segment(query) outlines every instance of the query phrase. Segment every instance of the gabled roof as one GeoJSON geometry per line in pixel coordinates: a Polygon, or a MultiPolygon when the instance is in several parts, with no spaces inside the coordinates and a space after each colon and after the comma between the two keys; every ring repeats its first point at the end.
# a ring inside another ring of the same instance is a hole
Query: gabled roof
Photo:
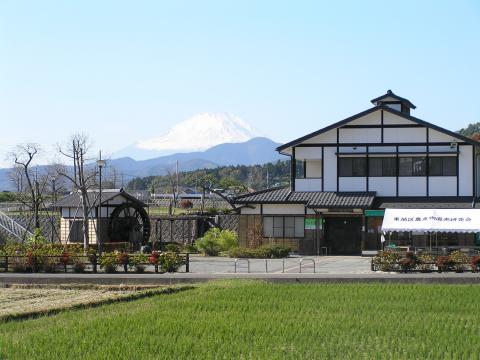
{"type": "Polygon", "coordinates": [[[234,198],[234,203],[261,203],[265,202],[274,203],[280,203],[285,202],[288,196],[291,192],[290,187],[275,187],[277,188],[272,188],[251,193],[240,195],[234,198]]]}
{"type": "Polygon", "coordinates": [[[378,105],[378,103],[387,98],[394,98],[394,99],[403,103],[409,107],[413,109],[414,109],[417,107],[407,99],[399,96],[395,94],[390,90],[388,90],[387,93],[381,96],[371,100],[371,103],[375,105],[378,105]]]}
{"type": "MultiPolygon", "coordinates": [[[[105,191],[102,191],[102,205],[106,203],[114,198],[118,196],[122,196],[131,201],[139,204],[144,207],[148,206],[143,202],[137,199],[133,196],[129,194],[122,189],[110,190],[106,189],[105,191]]],[[[56,202],[55,207],[71,207],[75,208],[81,206],[81,197],[79,192],[73,192],[56,202]]],[[[88,202],[91,207],[97,207],[99,203],[99,190],[94,190],[87,193],[88,202]]]]}
{"type": "Polygon", "coordinates": [[[480,146],[480,142],[433,124],[393,109],[385,105],[379,105],[369,109],[328,126],[299,138],[278,147],[276,150],[280,152],[285,149],[299,144],[306,140],[329,131],[343,126],[354,120],[370,114],[379,110],[383,110],[426,127],[433,129],[461,140],[474,146],[480,146]]]}
{"type": "Polygon", "coordinates": [[[306,201],[308,207],[313,208],[370,208],[375,198],[376,192],[292,192],[288,199],[290,201],[296,201],[301,200],[306,201]]]}
{"type": "Polygon", "coordinates": [[[304,204],[308,207],[313,208],[370,208],[375,198],[375,192],[309,192],[291,191],[290,188],[276,188],[259,191],[254,193],[242,195],[235,198],[234,202],[238,204],[260,204],[264,203],[271,204],[304,204]]]}

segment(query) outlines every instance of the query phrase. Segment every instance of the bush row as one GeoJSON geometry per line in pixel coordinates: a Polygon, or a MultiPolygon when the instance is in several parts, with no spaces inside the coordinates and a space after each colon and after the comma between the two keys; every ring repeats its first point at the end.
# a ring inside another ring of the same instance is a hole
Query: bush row
{"type": "Polygon", "coordinates": [[[372,263],[377,270],[389,272],[407,272],[411,271],[430,272],[436,269],[438,272],[447,271],[451,271],[462,272],[470,269],[474,272],[478,272],[480,269],[480,256],[475,256],[471,257],[459,251],[454,252],[448,256],[441,256],[435,257],[431,255],[423,255],[417,256],[412,252],[407,252],[403,258],[399,253],[388,250],[386,251],[382,251],[372,259],[372,263]]]}
{"type": "Polygon", "coordinates": [[[51,272],[66,271],[69,265],[74,272],[80,273],[85,271],[88,264],[92,264],[97,260],[99,265],[102,270],[108,273],[115,273],[121,265],[125,271],[132,270],[138,273],[143,273],[148,265],[153,265],[162,272],[175,272],[185,263],[184,259],[176,252],[157,252],[155,251],[148,255],[139,253],[131,254],[116,251],[116,252],[105,253],[101,256],[96,256],[91,255],[87,256],[72,255],[65,253],[59,256],[45,255],[34,255],[30,253],[26,255],[17,255],[9,256],[9,268],[16,272],[51,272]]]}
{"type": "Polygon", "coordinates": [[[290,248],[285,247],[278,245],[267,245],[256,248],[247,248],[239,247],[233,248],[229,250],[229,256],[236,258],[284,258],[288,256],[291,250],[290,248]]]}

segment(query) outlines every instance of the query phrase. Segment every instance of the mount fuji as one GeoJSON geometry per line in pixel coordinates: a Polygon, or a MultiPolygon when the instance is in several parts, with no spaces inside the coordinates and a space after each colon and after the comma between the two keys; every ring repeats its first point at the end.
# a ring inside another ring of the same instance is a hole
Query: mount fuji
{"type": "Polygon", "coordinates": [[[264,135],[255,129],[249,124],[237,116],[227,113],[200,113],[189,118],[177,124],[161,135],[147,139],[141,140],[113,154],[114,158],[125,157],[130,157],[136,160],[144,160],[176,153],[197,152],[204,151],[220,144],[229,143],[242,143],[257,137],[264,137],[264,135]]]}

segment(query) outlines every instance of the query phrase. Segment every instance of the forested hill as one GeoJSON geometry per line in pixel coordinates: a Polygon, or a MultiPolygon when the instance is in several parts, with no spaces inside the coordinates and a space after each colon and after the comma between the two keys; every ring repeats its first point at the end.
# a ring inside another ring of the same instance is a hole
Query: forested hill
{"type": "MultiPolygon", "coordinates": [[[[206,183],[210,186],[215,187],[220,187],[227,181],[240,183],[252,189],[258,190],[267,188],[267,173],[268,175],[268,187],[289,185],[290,161],[286,161],[279,161],[262,165],[244,166],[226,166],[209,169],[198,170],[179,173],[179,184],[180,188],[185,187],[197,188],[200,192],[200,186],[206,183]]],[[[126,188],[130,190],[153,190],[158,193],[172,193],[172,182],[176,181],[176,175],[165,175],[163,176],[151,176],[133,179],[127,184],[126,188]]]]}
{"type": "Polygon", "coordinates": [[[480,136],[480,122],[476,122],[478,123],[470,124],[465,128],[463,128],[457,131],[461,135],[476,139],[478,139],[480,136]]]}

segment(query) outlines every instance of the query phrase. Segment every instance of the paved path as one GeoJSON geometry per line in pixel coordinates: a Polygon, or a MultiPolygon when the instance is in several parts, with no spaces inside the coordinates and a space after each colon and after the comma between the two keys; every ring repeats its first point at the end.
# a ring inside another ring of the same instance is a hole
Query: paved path
{"type": "Polygon", "coordinates": [[[292,257],[284,259],[248,259],[238,259],[236,269],[235,266],[235,259],[220,257],[207,257],[195,255],[190,257],[190,273],[214,274],[245,273],[300,273],[300,262],[302,268],[301,273],[313,273],[315,268],[315,273],[326,274],[361,274],[370,273],[370,258],[354,256],[330,256],[292,257]]]}

